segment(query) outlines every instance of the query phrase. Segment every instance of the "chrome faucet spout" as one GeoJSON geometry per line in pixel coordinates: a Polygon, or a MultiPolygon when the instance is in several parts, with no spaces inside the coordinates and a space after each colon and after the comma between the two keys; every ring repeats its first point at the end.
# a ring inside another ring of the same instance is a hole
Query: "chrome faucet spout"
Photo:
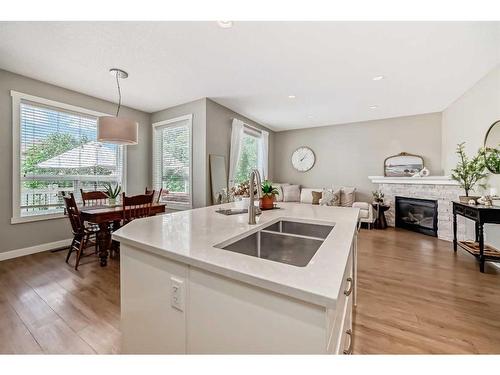
{"type": "Polygon", "coordinates": [[[256,215],[260,212],[259,208],[255,206],[254,201],[256,196],[259,200],[262,196],[262,186],[260,173],[257,169],[253,169],[250,174],[249,179],[249,193],[250,195],[248,212],[249,216],[248,224],[256,224],[256,215]],[[257,194],[255,194],[255,190],[257,190],[257,194]]]}

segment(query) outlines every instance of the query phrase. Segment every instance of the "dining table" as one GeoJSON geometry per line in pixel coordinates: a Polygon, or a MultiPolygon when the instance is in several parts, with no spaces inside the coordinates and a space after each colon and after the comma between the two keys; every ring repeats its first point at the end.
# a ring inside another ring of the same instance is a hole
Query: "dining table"
{"type": "MultiPolygon", "coordinates": [[[[80,214],[83,221],[94,224],[99,225],[99,230],[96,235],[97,239],[100,264],[103,268],[107,265],[108,257],[112,242],[111,239],[111,229],[113,224],[115,228],[118,227],[123,217],[123,211],[124,209],[122,205],[111,206],[109,205],[96,205],[92,206],[84,206],[80,208],[80,214]]],[[[164,213],[166,210],[166,203],[152,203],[150,214],[153,215],[164,213]]]]}

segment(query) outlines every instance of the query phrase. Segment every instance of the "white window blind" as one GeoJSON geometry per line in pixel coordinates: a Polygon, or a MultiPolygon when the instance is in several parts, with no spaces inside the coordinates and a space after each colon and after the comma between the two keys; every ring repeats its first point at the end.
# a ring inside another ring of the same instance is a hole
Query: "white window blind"
{"type": "Polygon", "coordinates": [[[180,118],[158,123],[153,125],[154,129],[153,176],[153,186],[155,190],[164,189],[162,196],[162,201],[168,204],[169,207],[188,208],[192,207],[191,145],[191,116],[184,116],[180,118]]]}
{"type": "Polygon", "coordinates": [[[97,142],[97,117],[29,101],[21,100],[19,106],[19,116],[20,128],[19,135],[20,147],[19,216],[23,217],[59,213],[63,211],[62,191],[75,193],[77,200],[81,199],[80,190],[102,190],[106,182],[123,184],[124,150],[122,146],[97,142]]]}

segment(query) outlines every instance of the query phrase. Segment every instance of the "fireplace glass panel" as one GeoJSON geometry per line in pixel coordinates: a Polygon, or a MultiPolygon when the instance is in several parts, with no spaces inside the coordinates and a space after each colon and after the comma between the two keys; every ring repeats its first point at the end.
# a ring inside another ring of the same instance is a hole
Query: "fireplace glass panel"
{"type": "Polygon", "coordinates": [[[403,197],[396,197],[396,227],[403,228],[429,235],[433,236],[437,236],[437,200],[432,200],[403,197]]]}

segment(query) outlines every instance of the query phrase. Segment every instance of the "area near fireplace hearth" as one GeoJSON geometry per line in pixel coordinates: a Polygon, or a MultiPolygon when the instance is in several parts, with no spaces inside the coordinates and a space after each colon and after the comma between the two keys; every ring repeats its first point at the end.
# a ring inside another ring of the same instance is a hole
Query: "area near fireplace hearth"
{"type": "MultiPolygon", "coordinates": [[[[452,220],[452,206],[451,202],[458,199],[462,192],[457,182],[446,176],[418,177],[398,177],[368,176],[372,183],[379,185],[379,190],[384,193],[386,200],[390,205],[390,209],[386,213],[386,218],[389,226],[396,226],[396,197],[419,199],[427,201],[435,201],[437,204],[437,216],[436,221],[438,238],[451,241],[453,237],[452,220]]],[[[459,225],[458,239],[466,239],[466,225],[459,225]]],[[[433,222],[430,229],[434,230],[434,223],[433,222]]],[[[424,221],[421,227],[427,226],[424,221]]],[[[401,217],[401,221],[405,220],[401,217]]],[[[408,226],[404,226],[408,230],[408,226]]],[[[430,234],[430,230],[429,232],[424,234],[430,234]]]]}

